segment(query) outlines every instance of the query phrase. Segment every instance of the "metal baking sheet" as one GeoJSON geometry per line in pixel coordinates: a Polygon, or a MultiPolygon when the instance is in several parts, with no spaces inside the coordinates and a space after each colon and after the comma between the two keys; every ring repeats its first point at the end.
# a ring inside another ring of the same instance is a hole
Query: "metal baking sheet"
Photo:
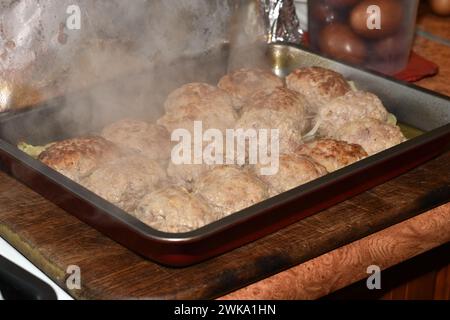
{"type": "MultiPolygon", "coordinates": [[[[100,126],[117,119],[104,119],[104,123],[93,121],[96,106],[88,103],[76,104],[77,114],[85,117],[60,117],[65,113],[71,114],[69,101],[84,99],[90,92],[58,98],[23,112],[3,116],[0,120],[0,168],[72,214],[116,241],[145,257],[169,266],[186,266],[218,255],[271,233],[397,176],[450,149],[450,100],[444,96],[318,56],[300,47],[275,44],[267,48],[265,63],[280,75],[287,75],[294,67],[317,65],[336,70],[356,83],[358,87],[375,93],[381,98],[389,111],[395,114],[400,122],[421,130],[423,134],[406,142],[306,184],[257,204],[199,229],[187,233],[171,234],[155,230],[89,191],[20,151],[16,147],[17,142],[24,140],[37,145],[99,130],[100,126]]],[[[183,81],[204,81],[215,83],[227,70],[227,50],[223,48],[205,55],[180,60],[177,64],[157,67],[163,69],[172,88],[178,86],[175,75],[180,68],[192,78],[183,81]]],[[[137,85],[143,81],[151,81],[152,74],[159,74],[154,70],[104,86],[119,86],[123,91],[125,85],[137,85]]],[[[126,108],[121,116],[142,116],[145,111],[141,108],[126,108]]],[[[164,90],[155,87],[146,94],[159,95],[162,100],[171,86],[164,86],[164,90]]],[[[163,111],[157,108],[152,112],[156,118],[163,111]]]]}

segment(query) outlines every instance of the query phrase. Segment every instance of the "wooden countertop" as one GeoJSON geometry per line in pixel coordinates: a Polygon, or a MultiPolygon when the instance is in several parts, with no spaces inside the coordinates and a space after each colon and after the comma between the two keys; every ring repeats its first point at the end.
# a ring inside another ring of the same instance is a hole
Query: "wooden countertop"
{"type": "MultiPolygon", "coordinates": [[[[402,176],[271,235],[221,256],[192,267],[181,269],[166,268],[145,260],[97,232],[0,171],[0,234],[61,286],[65,285],[67,266],[79,265],[82,273],[82,289],[69,291],[75,298],[214,298],[248,284],[254,283],[224,297],[244,299],[261,298],[317,298],[366,277],[366,267],[374,263],[383,269],[450,241],[450,204],[416,215],[429,209],[427,202],[430,190],[437,192],[450,181],[450,152],[402,176]],[[420,187],[415,186],[420,180],[420,187]]],[[[420,81],[420,85],[450,95],[450,70],[448,65],[450,48],[418,37],[415,47],[417,52],[441,65],[441,72],[438,76],[420,81]]],[[[426,14],[419,23],[427,28],[449,29],[449,20],[431,18],[426,14]]]]}

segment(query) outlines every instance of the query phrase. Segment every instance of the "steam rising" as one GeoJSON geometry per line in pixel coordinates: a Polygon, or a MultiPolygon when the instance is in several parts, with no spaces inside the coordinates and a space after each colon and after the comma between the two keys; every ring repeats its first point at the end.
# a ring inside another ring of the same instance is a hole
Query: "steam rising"
{"type": "Polygon", "coordinates": [[[228,72],[241,68],[259,67],[262,68],[267,67],[267,59],[265,55],[267,48],[267,36],[263,17],[259,1],[242,1],[239,7],[235,12],[231,20],[230,37],[230,53],[228,61],[228,72]]]}
{"type": "Polygon", "coordinates": [[[40,89],[43,97],[65,95],[64,106],[59,106],[60,111],[47,119],[46,123],[30,121],[29,125],[48,126],[58,123],[59,127],[68,128],[63,137],[48,137],[49,139],[62,138],[76,134],[87,134],[83,128],[90,128],[94,131],[113,121],[127,116],[141,119],[154,120],[161,115],[163,101],[170,91],[183,83],[197,81],[216,82],[220,76],[226,73],[227,50],[225,45],[228,41],[230,21],[238,1],[228,0],[166,0],[162,1],[136,0],[129,2],[117,0],[64,0],[60,1],[0,0],[0,44],[3,48],[7,41],[13,41],[15,46],[8,49],[7,58],[0,61],[0,74],[8,80],[8,75],[20,73],[24,82],[40,89]],[[69,4],[76,4],[81,8],[81,30],[69,30],[64,26],[68,15],[65,10],[69,4]]]}

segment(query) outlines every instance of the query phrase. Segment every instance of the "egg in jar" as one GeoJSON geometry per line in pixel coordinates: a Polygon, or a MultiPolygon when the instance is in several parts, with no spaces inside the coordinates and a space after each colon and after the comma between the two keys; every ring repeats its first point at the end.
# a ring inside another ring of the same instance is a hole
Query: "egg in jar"
{"type": "Polygon", "coordinates": [[[361,64],[365,59],[367,55],[367,49],[364,43],[351,29],[351,28],[343,24],[334,23],[336,24],[332,24],[325,26],[320,34],[319,44],[320,50],[330,57],[338,59],[355,64],[361,64]]]}
{"type": "Polygon", "coordinates": [[[351,12],[349,20],[352,28],[355,33],[367,39],[379,39],[387,37],[395,33],[400,29],[403,19],[403,9],[400,1],[396,0],[365,0],[354,7],[351,12]]]}

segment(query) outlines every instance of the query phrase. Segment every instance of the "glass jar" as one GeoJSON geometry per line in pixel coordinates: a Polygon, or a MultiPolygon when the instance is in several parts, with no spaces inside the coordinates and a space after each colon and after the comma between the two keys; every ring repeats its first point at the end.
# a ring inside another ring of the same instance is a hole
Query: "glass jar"
{"type": "Polygon", "coordinates": [[[315,50],[329,57],[349,63],[366,67],[383,73],[392,75],[404,69],[408,62],[413,41],[419,0],[308,0],[308,25],[311,46],[315,50]]]}

